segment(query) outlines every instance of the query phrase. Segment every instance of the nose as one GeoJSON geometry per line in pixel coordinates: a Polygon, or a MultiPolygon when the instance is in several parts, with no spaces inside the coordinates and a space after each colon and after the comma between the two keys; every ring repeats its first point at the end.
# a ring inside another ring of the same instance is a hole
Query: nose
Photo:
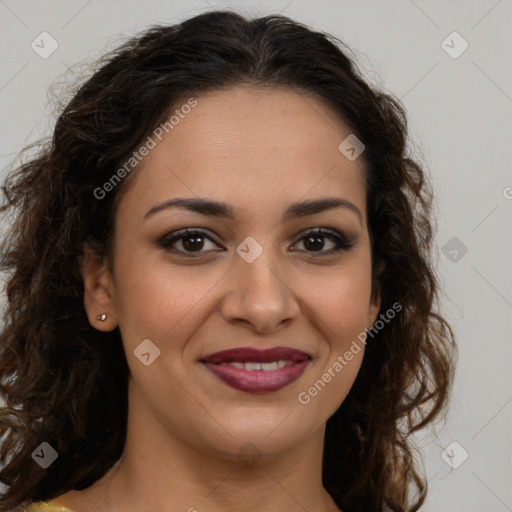
{"type": "Polygon", "coordinates": [[[221,303],[221,313],[225,320],[230,322],[249,324],[253,330],[262,333],[270,333],[280,328],[281,324],[289,323],[300,315],[300,306],[294,292],[294,283],[287,279],[284,271],[264,251],[253,263],[248,263],[238,256],[234,263],[235,267],[230,274],[229,290],[221,303]]]}

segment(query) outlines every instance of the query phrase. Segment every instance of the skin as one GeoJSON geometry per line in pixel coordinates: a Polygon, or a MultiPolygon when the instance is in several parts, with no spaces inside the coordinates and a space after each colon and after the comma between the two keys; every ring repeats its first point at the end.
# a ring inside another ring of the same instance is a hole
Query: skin
{"type": "Polygon", "coordinates": [[[241,87],[200,95],[196,107],[145,156],[117,210],[112,272],[89,251],[82,268],[85,288],[85,307],[92,327],[106,332],[119,326],[130,370],[128,433],[123,457],[104,477],[84,491],[71,491],[52,501],[76,512],[162,510],[224,512],[244,510],[339,511],[321,484],[321,467],[325,423],[343,401],[357,376],[365,349],[361,350],[306,406],[298,401],[299,392],[307,391],[350,347],[353,340],[377,319],[380,297],[372,295],[371,250],[367,224],[363,156],[350,162],[337,147],[350,132],[340,119],[318,100],[289,89],[241,87]],[[311,354],[312,360],[299,379],[277,392],[251,394],[228,387],[198,361],[207,354],[234,347],[268,348],[277,346],[293,347],[311,354]],[[143,218],[151,208],[173,197],[199,197],[229,203],[236,212],[235,220],[211,217],[174,207],[143,218]],[[290,203],[329,197],[345,198],[359,209],[361,217],[349,208],[341,207],[283,222],[280,217],[290,203]],[[353,247],[323,258],[320,254],[336,246],[328,237],[317,251],[302,238],[311,228],[335,229],[353,242],[353,247]],[[161,248],[156,242],[166,234],[186,227],[203,229],[209,236],[190,258],[190,238],[175,242],[175,253],[161,248]],[[143,339],[150,339],[160,350],[160,356],[146,367],[133,353],[143,339]],[[234,250],[249,235],[263,248],[263,254],[249,264],[234,250]],[[241,457],[240,450],[250,442],[256,455],[252,462],[241,457]],[[106,322],[97,321],[98,314],[109,313],[106,322]]]}

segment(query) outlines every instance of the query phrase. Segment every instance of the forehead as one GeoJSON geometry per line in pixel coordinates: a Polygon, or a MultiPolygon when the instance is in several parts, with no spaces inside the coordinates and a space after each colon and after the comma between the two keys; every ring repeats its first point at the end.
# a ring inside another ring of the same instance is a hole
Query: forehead
{"type": "Polygon", "coordinates": [[[364,211],[365,197],[363,157],[351,162],[338,149],[339,144],[350,134],[350,130],[332,110],[312,96],[289,89],[236,87],[232,89],[214,91],[195,97],[197,104],[192,108],[180,108],[187,103],[187,98],[173,106],[173,125],[158,138],[153,137],[156,144],[140,163],[127,195],[141,203],[158,202],[173,196],[209,197],[243,207],[253,203],[261,207],[294,202],[300,199],[337,194],[357,202],[364,211]]]}

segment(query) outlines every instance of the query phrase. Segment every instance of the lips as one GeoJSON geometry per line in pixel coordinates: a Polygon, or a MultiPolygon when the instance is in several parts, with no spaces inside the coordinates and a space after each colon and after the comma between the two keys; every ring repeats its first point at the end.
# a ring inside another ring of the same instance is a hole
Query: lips
{"type": "Polygon", "coordinates": [[[206,368],[222,381],[234,388],[243,391],[255,393],[260,392],[270,392],[279,390],[290,384],[299,378],[311,360],[311,356],[305,352],[285,347],[276,347],[270,349],[260,350],[252,348],[243,348],[229,349],[211,354],[201,359],[206,368]]]}

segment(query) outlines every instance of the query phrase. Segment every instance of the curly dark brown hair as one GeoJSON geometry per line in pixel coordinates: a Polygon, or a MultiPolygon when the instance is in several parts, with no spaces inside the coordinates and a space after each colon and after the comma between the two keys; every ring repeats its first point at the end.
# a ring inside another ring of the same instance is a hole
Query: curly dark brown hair
{"type": "Polygon", "coordinates": [[[428,485],[418,465],[410,434],[444,416],[454,374],[456,347],[452,329],[439,312],[439,286],[432,255],[433,240],[432,189],[422,168],[409,154],[406,114],[398,99],[367,83],[349,55],[352,51],[334,36],[315,31],[284,16],[273,15],[251,20],[231,11],[212,11],[172,26],[154,25],[103,57],[92,75],[82,83],[58,117],[52,137],[31,146],[32,154],[11,169],[2,188],[1,218],[8,227],[1,244],[1,270],[5,272],[7,303],[0,338],[0,392],[6,403],[0,410],[0,482],[6,486],[0,501],[0,512],[52,498],[72,489],[84,489],[103,476],[121,456],[126,436],[128,368],[118,328],[105,334],[90,327],[83,305],[84,285],[80,270],[84,242],[89,242],[100,257],[111,257],[114,217],[119,199],[131,180],[126,179],[100,201],[93,193],[113,175],[157,126],[166,120],[180,98],[244,84],[290,88],[319,99],[336,113],[366,147],[364,154],[369,228],[372,243],[373,287],[380,292],[382,312],[398,301],[403,310],[369,342],[359,374],[345,401],[327,422],[323,466],[323,485],[344,512],[417,511],[424,501],[428,485]],[[59,458],[45,471],[32,461],[31,453],[44,439],[58,451],[59,458]]]}

